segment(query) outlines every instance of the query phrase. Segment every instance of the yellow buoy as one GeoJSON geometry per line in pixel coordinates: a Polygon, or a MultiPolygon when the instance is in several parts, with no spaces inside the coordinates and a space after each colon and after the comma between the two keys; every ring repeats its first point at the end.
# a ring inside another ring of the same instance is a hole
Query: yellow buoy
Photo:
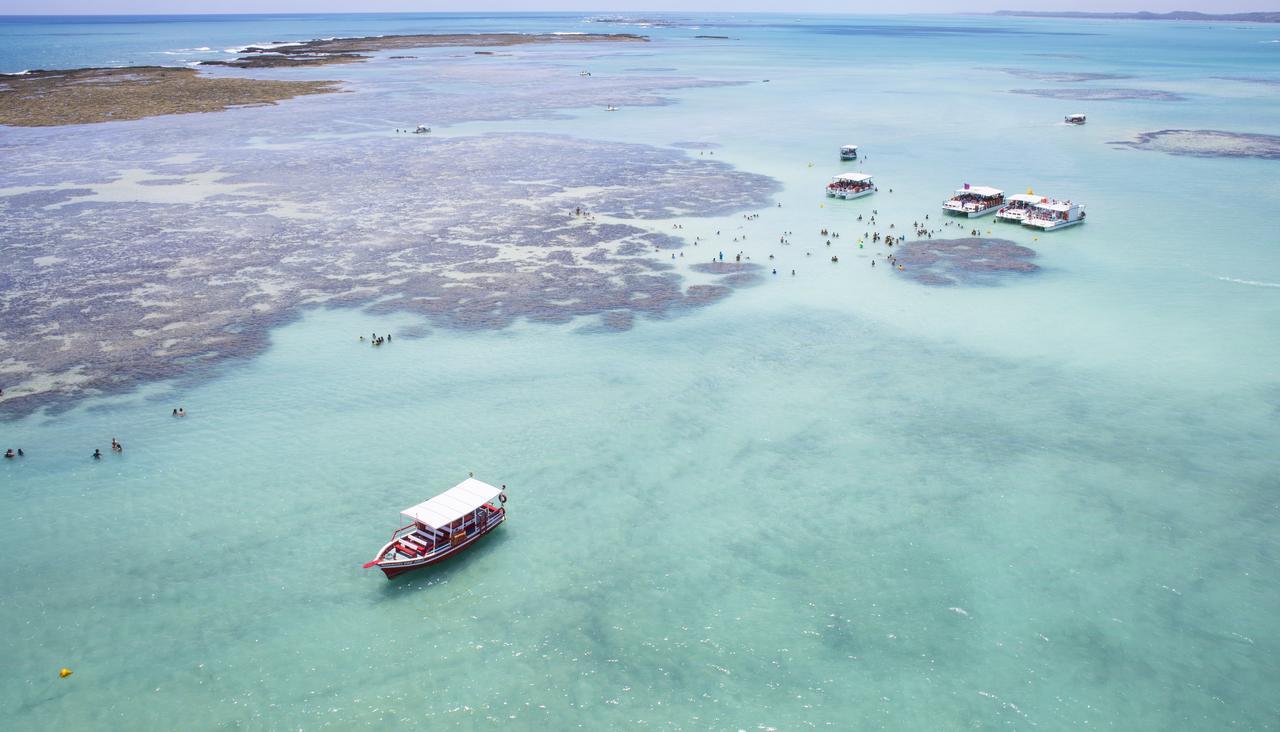
{"type": "Polygon", "coordinates": [[[61,668],[59,672],[60,678],[66,678],[73,674],[71,670],[67,668],[61,668]]]}

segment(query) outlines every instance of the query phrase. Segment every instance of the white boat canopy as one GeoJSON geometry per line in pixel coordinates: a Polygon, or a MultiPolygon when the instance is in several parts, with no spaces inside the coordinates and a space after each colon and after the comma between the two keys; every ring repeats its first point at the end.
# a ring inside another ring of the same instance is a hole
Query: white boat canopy
{"type": "Polygon", "coordinates": [[[501,489],[473,478],[468,478],[454,487],[431,499],[401,511],[403,516],[432,528],[446,528],[453,522],[474,511],[486,503],[490,503],[500,495],[501,489]]]}
{"type": "Polygon", "coordinates": [[[1035,208],[1054,211],[1069,211],[1075,204],[1069,201],[1054,201],[1050,202],[1044,202],[1036,204],[1035,208]]]}
{"type": "Polygon", "coordinates": [[[1003,191],[995,188],[983,186],[972,186],[968,188],[957,189],[957,194],[971,194],[983,197],[994,197],[1003,195],[1003,191]]]}
{"type": "Polygon", "coordinates": [[[856,145],[843,145],[841,149],[843,151],[856,151],[859,147],[856,145]]]}
{"type": "Polygon", "coordinates": [[[1043,196],[1031,194],[1017,194],[1010,197],[1008,200],[1012,202],[1039,203],[1046,200],[1043,196]]]}
{"type": "Polygon", "coordinates": [[[869,182],[873,176],[869,174],[861,173],[847,173],[838,175],[833,178],[834,181],[849,182],[869,182]]]}

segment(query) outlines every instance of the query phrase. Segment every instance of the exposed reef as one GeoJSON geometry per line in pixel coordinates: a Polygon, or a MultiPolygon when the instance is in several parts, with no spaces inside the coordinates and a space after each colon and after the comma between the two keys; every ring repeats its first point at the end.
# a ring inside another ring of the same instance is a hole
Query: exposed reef
{"type": "Polygon", "coordinates": [[[201,65],[243,68],[267,68],[309,66],[358,62],[369,58],[369,54],[381,51],[447,46],[452,47],[493,47],[553,43],[644,42],[649,38],[633,34],[531,34],[497,33],[493,34],[422,34],[323,39],[265,47],[251,46],[240,50],[245,56],[229,61],[203,61],[201,65]]]}
{"type": "Polygon", "coordinates": [[[1251,158],[1280,160],[1280,136],[1252,133],[1242,133],[1214,130],[1199,130],[1169,129],[1139,134],[1135,140],[1110,142],[1113,146],[1162,152],[1173,155],[1214,158],[1251,158]]]}
{"type": "Polygon", "coordinates": [[[1027,274],[1036,272],[1039,268],[1032,260],[1037,254],[1034,250],[1008,240],[992,238],[961,238],[957,239],[924,239],[909,241],[895,248],[896,261],[904,267],[900,274],[922,284],[934,286],[969,285],[998,285],[1005,275],[1027,274]]]}
{"type": "Polygon", "coordinates": [[[124,390],[154,379],[184,376],[206,364],[255,354],[266,346],[268,329],[315,305],[367,306],[372,312],[412,312],[438,327],[496,330],[522,319],[555,324],[597,314],[600,330],[626,330],[638,316],[660,317],[719,301],[755,274],[688,286],[669,264],[652,253],[684,246],[684,241],[624,220],[719,214],[769,203],[776,182],[675,150],[550,136],[505,134],[477,137],[356,140],[292,156],[286,151],[246,150],[211,167],[238,171],[212,181],[208,163],[145,161],[146,175],[74,176],[84,182],[0,196],[0,229],[6,230],[7,264],[0,276],[0,381],[6,392],[0,410],[23,414],[41,406],[66,404],[84,395],[124,390]]]}
{"type": "Polygon", "coordinates": [[[1010,93],[1058,99],[1096,101],[1146,100],[1159,101],[1184,101],[1185,97],[1175,93],[1160,90],[1117,88],[1052,88],[1048,89],[1012,89],[1010,93]]]}
{"type": "Polygon", "coordinates": [[[266,105],[299,96],[339,91],[337,81],[288,81],[257,79],[208,77],[188,68],[162,67],[130,67],[117,69],[80,69],[60,71],[36,71],[18,75],[0,75],[0,125],[36,127],[132,120],[161,115],[209,112],[250,105],[266,105]]]}

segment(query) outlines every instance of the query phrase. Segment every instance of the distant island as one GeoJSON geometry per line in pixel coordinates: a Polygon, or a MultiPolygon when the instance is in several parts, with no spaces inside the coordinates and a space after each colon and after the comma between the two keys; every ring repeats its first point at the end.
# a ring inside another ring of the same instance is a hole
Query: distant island
{"type": "Polygon", "coordinates": [[[1177,11],[1164,13],[1142,12],[1100,12],[999,10],[992,15],[1027,17],[1109,19],[1161,20],[1192,21],[1280,23],[1280,12],[1254,12],[1219,14],[1204,13],[1191,11],[1177,11]]]}

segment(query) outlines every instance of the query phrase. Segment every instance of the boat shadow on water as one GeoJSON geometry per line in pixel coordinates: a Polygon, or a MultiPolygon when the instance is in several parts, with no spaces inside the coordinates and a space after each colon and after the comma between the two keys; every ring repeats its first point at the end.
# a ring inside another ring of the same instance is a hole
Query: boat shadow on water
{"type": "Polygon", "coordinates": [[[395,600],[415,596],[419,591],[442,585],[456,579],[465,579],[466,573],[474,570],[473,564],[487,565],[501,561],[511,549],[508,545],[511,528],[503,525],[477,540],[474,545],[444,561],[407,572],[391,579],[380,577],[376,578],[381,585],[379,601],[395,600]]]}

